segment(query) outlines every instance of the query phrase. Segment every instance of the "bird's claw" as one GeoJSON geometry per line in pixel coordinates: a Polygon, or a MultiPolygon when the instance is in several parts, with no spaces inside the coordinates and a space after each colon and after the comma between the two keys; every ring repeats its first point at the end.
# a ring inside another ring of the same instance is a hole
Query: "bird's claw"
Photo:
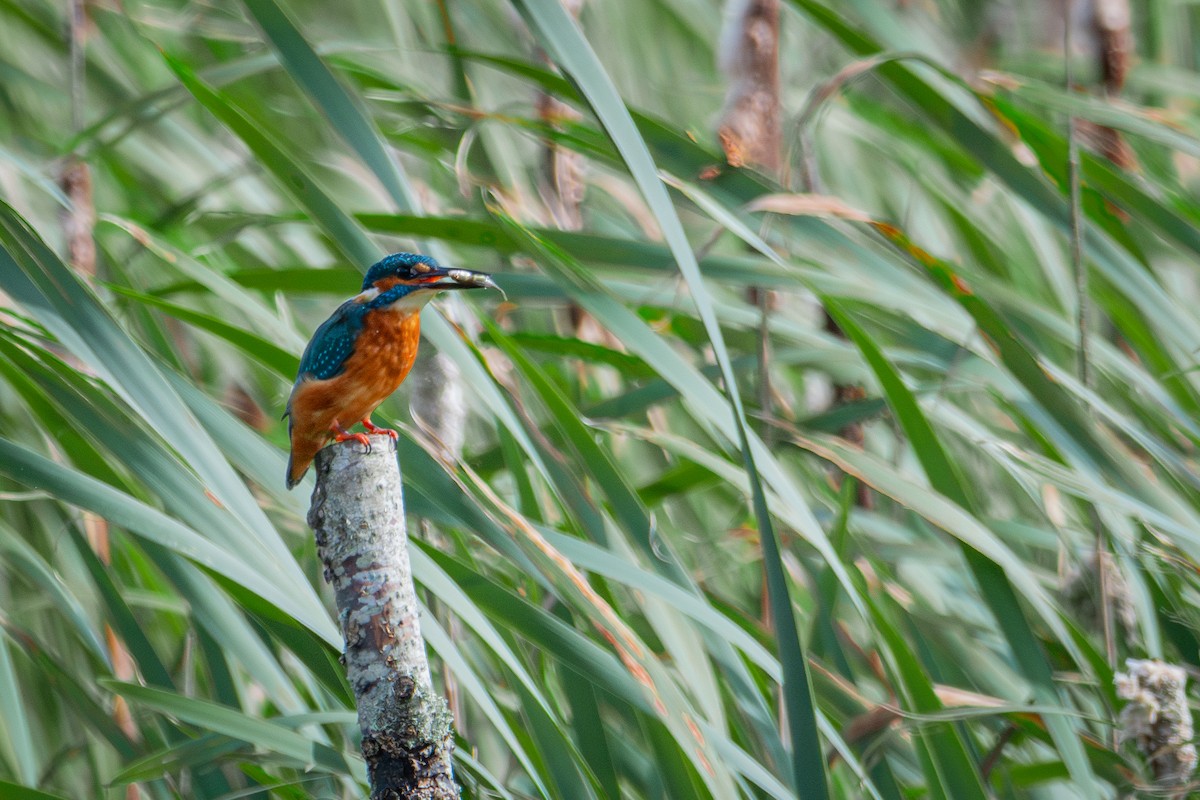
{"type": "Polygon", "coordinates": [[[369,418],[365,418],[360,421],[370,434],[385,434],[390,438],[393,445],[394,452],[397,448],[398,434],[396,430],[378,427],[371,422],[369,418]]]}
{"type": "Polygon", "coordinates": [[[372,452],[372,446],[368,435],[364,433],[351,433],[339,427],[334,437],[335,442],[356,441],[364,447],[363,453],[368,454],[372,452]]]}

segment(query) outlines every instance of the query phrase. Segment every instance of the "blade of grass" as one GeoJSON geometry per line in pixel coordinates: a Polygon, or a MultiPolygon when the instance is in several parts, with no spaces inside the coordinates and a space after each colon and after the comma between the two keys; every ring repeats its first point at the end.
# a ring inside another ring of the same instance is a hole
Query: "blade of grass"
{"type": "Polygon", "coordinates": [[[309,624],[321,627],[317,620],[328,617],[314,592],[302,590],[309,585],[288,549],[255,500],[212,441],[167,382],[156,364],[118,324],[88,287],[63,264],[11,207],[0,201],[0,284],[22,307],[32,312],[60,342],[86,363],[99,370],[108,384],[157,431],[163,436],[200,477],[217,502],[241,518],[243,525],[271,555],[257,566],[273,571],[279,581],[295,587],[293,606],[309,624]]]}
{"type": "Polygon", "coordinates": [[[5,735],[2,740],[6,746],[8,760],[16,775],[26,786],[36,785],[41,769],[24,699],[26,693],[18,682],[7,635],[0,634],[0,711],[5,721],[5,735]]]}
{"type": "Polygon", "coordinates": [[[828,788],[806,656],[798,632],[776,534],[768,512],[734,374],[699,266],[652,158],[628,110],[585,37],[558,0],[518,0],[518,8],[556,62],[575,83],[616,145],[658,222],[689,287],[721,369],[738,444],[753,491],[753,506],[762,542],[771,614],[777,635],[784,674],[782,691],[793,750],[792,778],[801,798],[827,798],[828,788]]]}
{"type": "Polygon", "coordinates": [[[61,795],[53,794],[0,779],[0,795],[11,800],[68,800],[61,795]]]}
{"type": "Polygon", "coordinates": [[[345,755],[273,721],[251,717],[239,710],[157,689],[118,681],[102,680],[102,685],[137,704],[172,716],[215,733],[219,733],[295,760],[308,768],[340,774],[352,771],[345,755]]]}
{"type": "MultiPolygon", "coordinates": [[[[623,476],[610,452],[599,444],[582,420],[580,413],[540,369],[494,325],[485,321],[493,341],[500,345],[534,387],[568,440],[580,462],[590,464],[589,475],[602,489],[614,511],[621,528],[635,544],[645,559],[689,595],[698,606],[702,603],[702,595],[666,542],[654,541],[653,524],[639,497],[623,476]]],[[[729,647],[726,638],[705,633],[704,638],[709,650],[720,663],[727,679],[731,680],[740,706],[754,722],[764,743],[782,764],[785,754],[769,711],[740,661],[729,647]]],[[[783,676],[777,673],[773,677],[780,681],[783,676]]]]}
{"type": "Polygon", "coordinates": [[[14,573],[40,587],[42,593],[53,606],[70,624],[76,634],[96,659],[111,669],[109,654],[100,634],[93,625],[82,603],[59,573],[9,526],[0,521],[0,556],[14,573]]]}
{"type": "Polygon", "coordinates": [[[285,590],[262,572],[260,565],[246,563],[241,556],[229,553],[167,515],[90,477],[53,462],[9,440],[0,439],[0,473],[23,485],[45,489],[64,502],[91,510],[105,518],[240,584],[297,619],[331,643],[340,643],[340,635],[332,630],[327,616],[312,618],[303,607],[298,606],[293,592],[285,590]]]}
{"type": "MultiPolygon", "coordinates": [[[[445,661],[446,667],[456,678],[463,692],[475,702],[484,716],[490,721],[543,798],[550,800],[555,796],[547,787],[551,776],[546,776],[535,766],[534,757],[540,762],[545,754],[538,750],[533,750],[531,755],[521,744],[517,734],[478,672],[467,662],[464,651],[453,643],[449,635],[436,618],[424,611],[421,616],[421,633],[426,639],[428,646],[445,661]]],[[[539,690],[535,701],[524,686],[518,684],[517,690],[528,703],[530,712],[542,698],[539,690]]],[[[542,712],[540,723],[547,727],[554,727],[551,720],[557,721],[542,709],[536,709],[542,712]]],[[[545,739],[546,743],[555,735],[560,745],[563,740],[561,728],[554,734],[547,732],[545,739]]],[[[553,752],[559,752],[559,748],[553,748],[553,752]]]]}
{"type": "Polygon", "coordinates": [[[284,68],[322,111],[331,124],[381,182],[399,208],[411,211],[415,206],[413,192],[402,172],[398,170],[385,149],[375,128],[361,106],[324,63],[285,12],[274,0],[242,0],[245,6],[279,53],[284,68]]]}
{"type": "Polygon", "coordinates": [[[282,376],[287,376],[295,373],[300,359],[291,352],[247,331],[241,327],[226,322],[212,315],[196,311],[177,304],[120,286],[110,286],[114,293],[147,306],[161,310],[172,317],[195,326],[221,338],[282,376]]]}
{"type": "Polygon", "coordinates": [[[174,689],[174,683],[169,672],[158,655],[144,629],[123,597],[111,574],[88,543],[77,526],[70,526],[69,532],[78,557],[86,567],[96,590],[103,602],[106,623],[112,626],[133,658],[143,679],[150,684],[166,689],[174,689]]]}
{"type": "Polygon", "coordinates": [[[184,62],[163,51],[163,59],[196,100],[244,142],[262,163],[309,214],[312,221],[323,229],[351,262],[364,270],[379,259],[380,252],[353,218],[344,212],[307,173],[300,163],[227,97],[204,81],[184,62]]]}
{"type": "MultiPolygon", "coordinates": [[[[1114,464],[1108,454],[1092,436],[1080,409],[1061,386],[1049,377],[1033,355],[989,305],[969,290],[950,266],[913,245],[897,227],[879,223],[871,224],[932,275],[949,294],[960,302],[988,337],[988,341],[1009,369],[1061,424],[1063,430],[1078,438],[1081,450],[1105,465],[1114,464]]],[[[679,187],[723,225],[756,250],[782,264],[780,257],[741,221],[727,212],[696,187],[680,183],[679,187]]],[[[1039,691],[1050,693],[1053,685],[1048,663],[1033,656],[1027,646],[1031,634],[1021,623],[1012,630],[1014,651],[1027,671],[1027,676],[1039,691]]],[[[991,573],[984,594],[993,589],[999,593],[991,598],[993,612],[1002,625],[1010,620],[1007,611],[1015,600],[1011,587],[1005,592],[1004,570],[983,560],[978,563],[984,574],[991,573]]],[[[970,500],[962,483],[950,480],[954,474],[939,444],[938,449],[924,453],[934,474],[953,493],[949,495],[965,509],[970,508],[970,500]]],[[[886,383],[896,394],[888,394],[891,402],[901,389],[908,399],[900,410],[905,412],[904,420],[911,425],[918,442],[928,443],[937,441],[904,384],[897,379],[886,383]],[[911,417],[906,413],[915,408],[917,416],[911,417]]],[[[1084,770],[1081,774],[1085,780],[1094,779],[1083,760],[1078,741],[1065,727],[1069,721],[1059,721],[1051,729],[1070,766],[1084,770]]],[[[1060,640],[1069,645],[1070,641],[1047,603],[1041,609],[1043,617],[1059,634],[1060,640]]],[[[1041,597],[1036,590],[1031,596],[1027,589],[1026,596],[1041,597]]]]}

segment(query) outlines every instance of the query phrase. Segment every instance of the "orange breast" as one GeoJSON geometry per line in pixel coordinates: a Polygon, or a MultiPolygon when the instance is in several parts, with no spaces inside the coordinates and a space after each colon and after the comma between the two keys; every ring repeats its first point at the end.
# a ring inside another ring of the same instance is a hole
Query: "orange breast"
{"type": "Polygon", "coordinates": [[[353,421],[360,419],[372,410],[397,389],[413,366],[417,353],[420,337],[420,313],[407,313],[400,311],[376,310],[366,316],[363,333],[358,338],[354,354],[346,361],[344,373],[331,380],[338,382],[357,402],[353,405],[369,404],[370,410],[353,416],[353,421]]]}
{"type": "Polygon", "coordinates": [[[294,451],[302,444],[318,449],[331,436],[329,429],[335,422],[347,428],[367,416],[400,386],[415,361],[420,337],[420,313],[407,313],[399,311],[377,310],[367,315],[353,355],[346,361],[343,372],[329,379],[304,381],[295,388],[291,401],[292,441],[294,451]]]}

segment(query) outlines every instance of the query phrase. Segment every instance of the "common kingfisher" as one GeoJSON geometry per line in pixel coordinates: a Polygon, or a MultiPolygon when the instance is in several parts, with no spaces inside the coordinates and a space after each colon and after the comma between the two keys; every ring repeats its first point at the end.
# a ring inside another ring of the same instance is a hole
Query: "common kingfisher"
{"type": "Polygon", "coordinates": [[[420,310],[438,292],[451,289],[498,288],[488,274],[471,270],[446,268],[430,257],[409,253],[398,253],[386,256],[367,271],[359,294],[343,303],[316,331],[303,353],[284,417],[288,418],[291,449],[286,479],[289,490],[300,482],[317,453],[331,438],[339,442],[354,439],[369,448],[369,439],[365,433],[350,433],[346,428],[359,420],[369,433],[385,433],[395,440],[398,433],[372,425],[370,414],[400,386],[414,364],[420,337],[420,310]]]}

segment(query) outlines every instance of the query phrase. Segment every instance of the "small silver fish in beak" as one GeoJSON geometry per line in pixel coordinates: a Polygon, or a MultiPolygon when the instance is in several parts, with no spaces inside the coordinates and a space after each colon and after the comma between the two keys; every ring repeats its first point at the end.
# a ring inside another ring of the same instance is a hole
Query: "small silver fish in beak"
{"type": "Polygon", "coordinates": [[[506,301],[506,294],[495,282],[490,274],[464,269],[448,269],[446,276],[463,288],[489,288],[499,290],[506,301]]]}

